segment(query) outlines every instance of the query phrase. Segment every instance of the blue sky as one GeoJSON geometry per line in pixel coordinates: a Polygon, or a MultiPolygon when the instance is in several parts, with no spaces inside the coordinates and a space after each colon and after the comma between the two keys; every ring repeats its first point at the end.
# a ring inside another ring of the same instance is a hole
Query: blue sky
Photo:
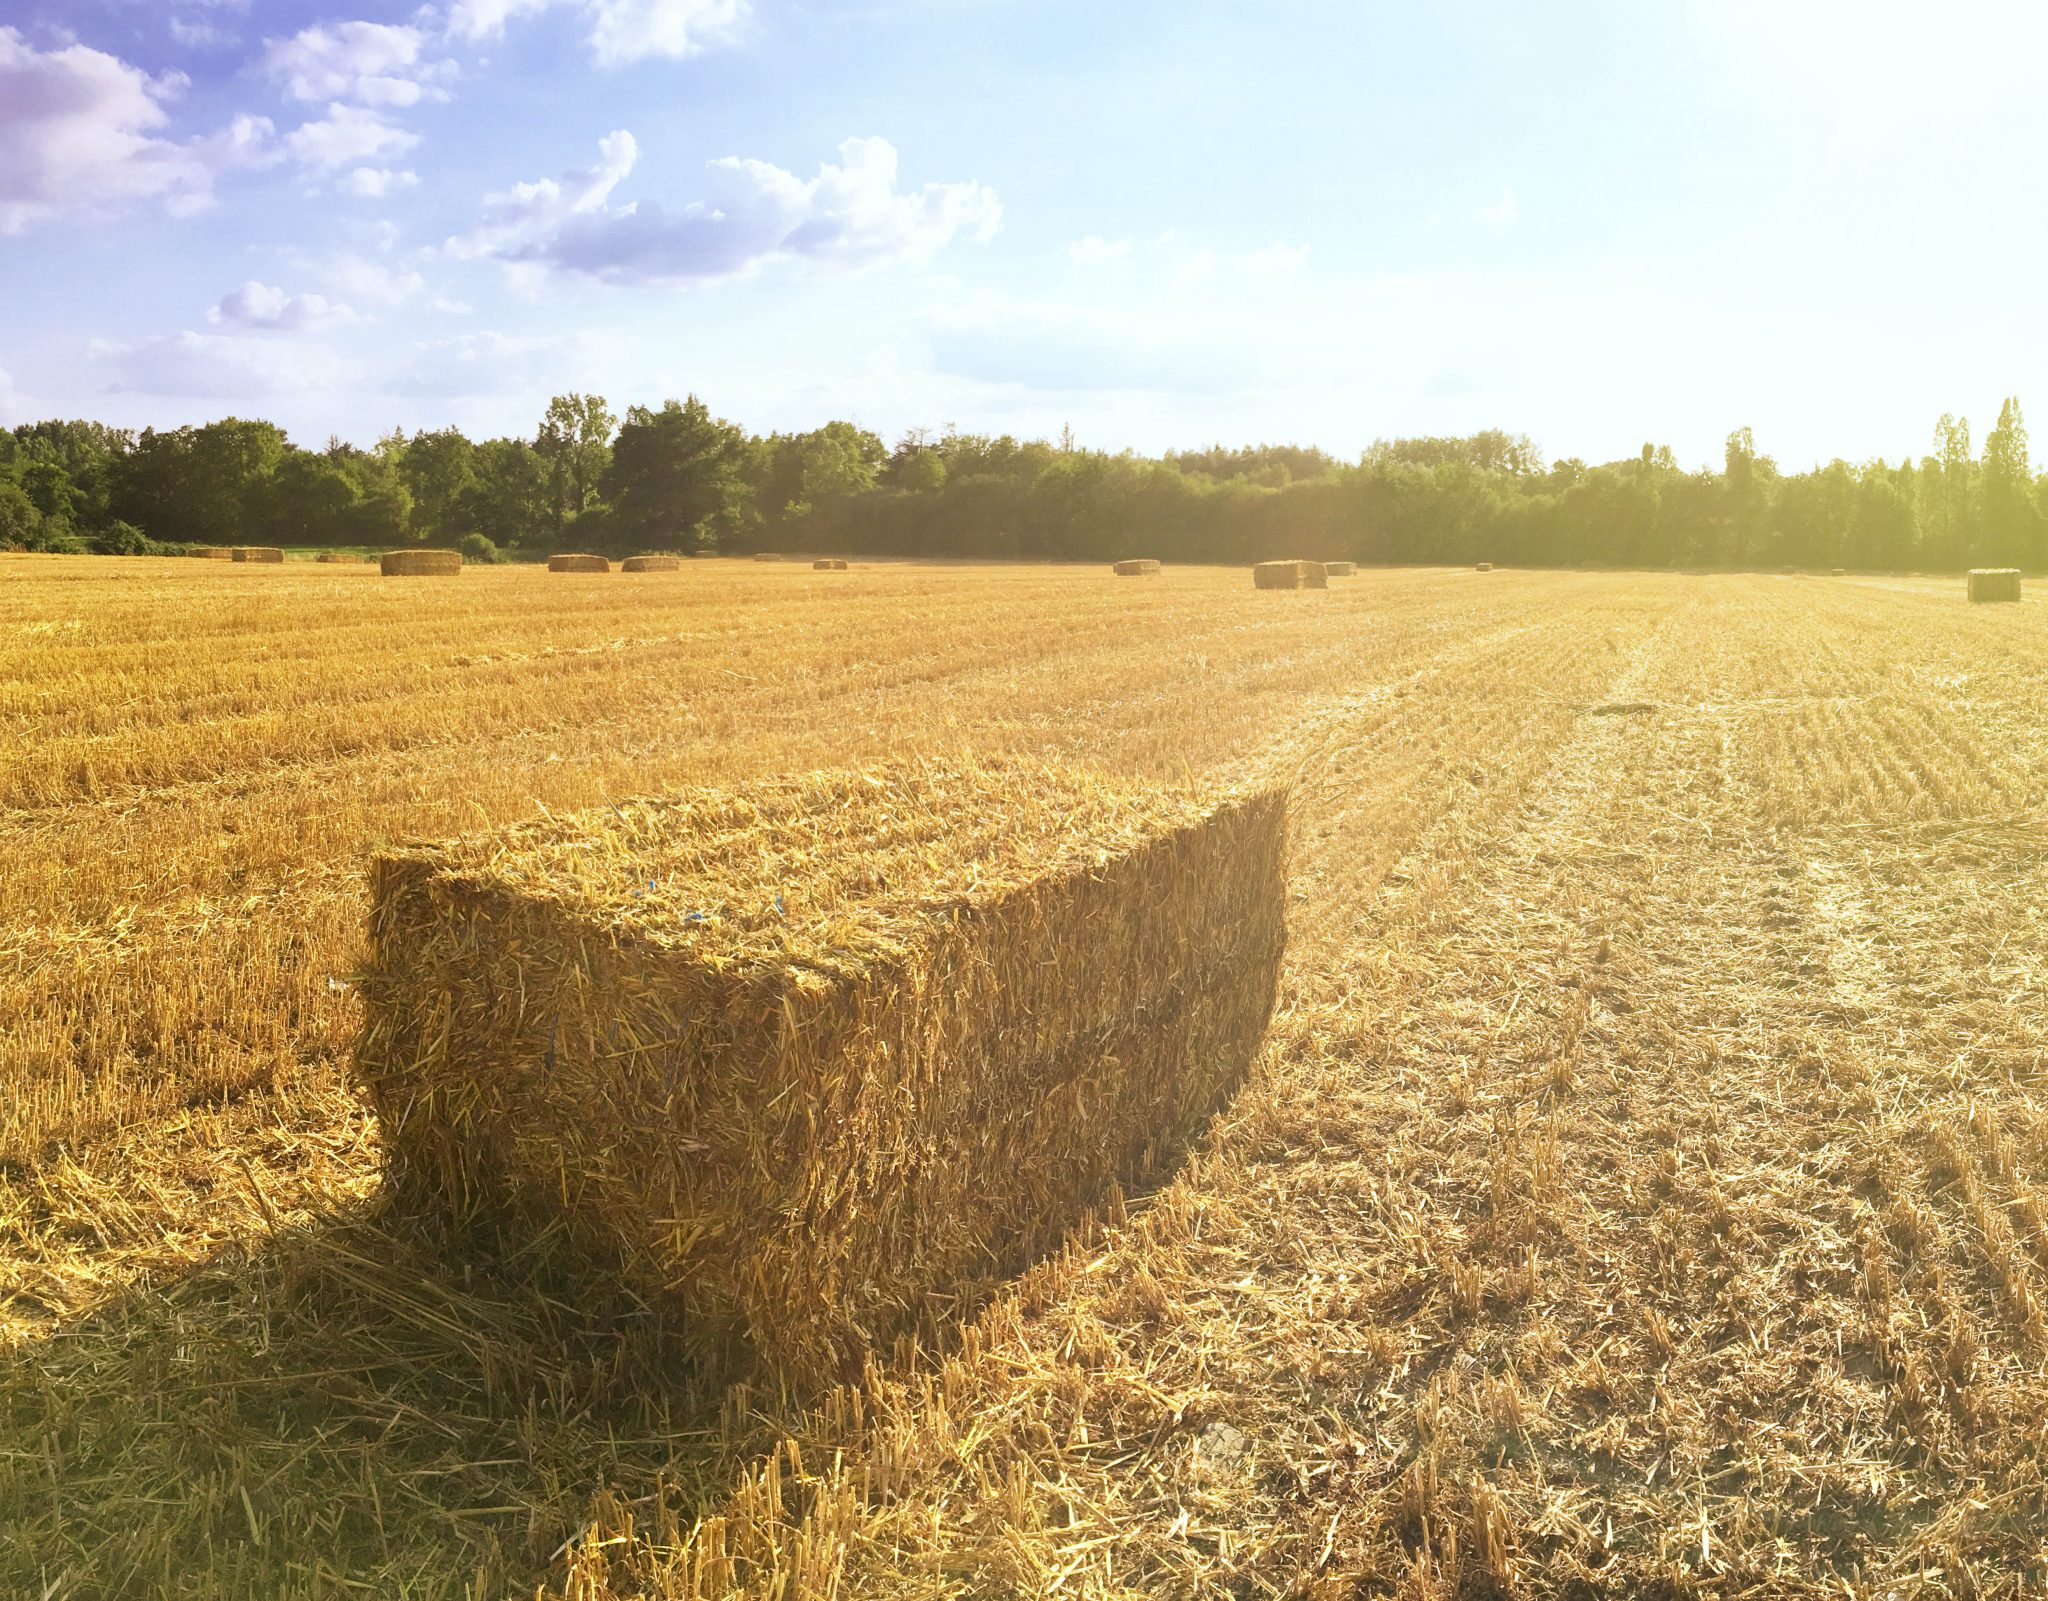
{"type": "Polygon", "coordinates": [[[453,422],[476,434],[529,431],[551,392],[594,388],[622,406],[692,392],[757,431],[850,417],[889,436],[914,425],[1077,437],[1107,449],[1296,440],[1351,456],[1376,436],[1500,426],[1531,433],[1549,455],[1611,459],[1654,439],[1699,464],[1741,423],[1786,464],[1922,452],[1942,410],[1989,424],[2003,394],[2032,398],[2048,342],[2041,284],[2048,105],[2037,91],[2048,17],[2020,5],[1766,2],[1409,5],[1030,0],[453,0],[438,5],[191,0],[0,0],[0,421],[83,414],[133,426],[263,414],[308,444],[453,422]]]}

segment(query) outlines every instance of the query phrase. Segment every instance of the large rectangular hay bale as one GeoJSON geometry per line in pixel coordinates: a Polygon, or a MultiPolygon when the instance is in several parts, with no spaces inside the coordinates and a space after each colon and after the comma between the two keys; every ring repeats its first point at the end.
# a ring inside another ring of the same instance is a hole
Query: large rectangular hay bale
{"type": "Polygon", "coordinates": [[[1142,576],[1158,574],[1161,570],[1161,563],[1156,559],[1142,558],[1120,560],[1114,563],[1113,571],[1116,576],[1142,576]]]}
{"type": "Polygon", "coordinates": [[[829,571],[848,571],[848,562],[841,558],[820,558],[814,560],[812,564],[814,570],[829,571]]]}
{"type": "Polygon", "coordinates": [[[1971,569],[1968,574],[1968,597],[1971,602],[2018,602],[2021,598],[2021,570],[2014,568],[1997,569],[1971,569]]]}
{"type": "Polygon", "coordinates": [[[1348,560],[1323,562],[1326,576],[1332,577],[1355,576],[1357,569],[1356,563],[1348,560]]]}
{"type": "Polygon", "coordinates": [[[464,560],[458,551],[434,549],[408,549],[385,552],[380,559],[381,574],[385,576],[439,576],[460,574],[464,560]]]}
{"type": "Polygon", "coordinates": [[[356,1072],[380,1119],[395,1188],[521,1228],[562,1226],[599,1260],[679,1311],[684,1336],[713,1351],[736,1340],[800,1381],[849,1372],[875,1343],[954,1308],[1055,1240],[1113,1179],[1143,1178],[1191,1137],[1244,1072],[1270,1016],[1284,936],[1284,791],[1199,794],[1021,764],[811,774],[733,791],[701,790],[379,855],[373,867],[372,958],[356,1072]]]}
{"type": "Polygon", "coordinates": [[[232,547],[230,552],[233,562],[271,564],[283,562],[285,558],[283,550],[275,547],[232,547]]]}
{"type": "Polygon", "coordinates": [[[1322,563],[1303,560],[1278,560],[1257,563],[1254,568],[1255,588],[1267,589],[1327,588],[1327,575],[1322,563]]]}
{"type": "Polygon", "coordinates": [[[315,558],[316,562],[324,564],[361,564],[367,559],[357,553],[328,551],[319,553],[315,558]]]}
{"type": "Polygon", "coordinates": [[[234,560],[234,550],[230,547],[195,547],[191,553],[194,557],[211,560],[230,561],[234,560]]]}
{"type": "Polygon", "coordinates": [[[672,554],[644,554],[623,558],[619,569],[626,573],[680,570],[681,558],[672,554]]]}
{"type": "Polygon", "coordinates": [[[586,553],[557,553],[549,556],[547,563],[547,571],[570,573],[609,573],[611,569],[610,561],[605,556],[586,553]]]}
{"type": "Polygon", "coordinates": [[[1480,561],[1475,564],[1475,570],[1479,572],[1490,572],[1495,570],[1493,562],[1487,561],[1480,561]]]}

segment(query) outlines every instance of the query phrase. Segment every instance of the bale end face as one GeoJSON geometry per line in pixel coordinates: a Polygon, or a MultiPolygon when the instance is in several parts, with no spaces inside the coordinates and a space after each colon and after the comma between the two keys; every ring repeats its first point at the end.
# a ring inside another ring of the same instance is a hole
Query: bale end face
{"type": "Polygon", "coordinates": [[[1325,570],[1326,575],[1330,577],[1347,577],[1356,575],[1357,567],[1355,562],[1346,560],[1326,562],[1322,564],[1325,570]]]}
{"type": "Polygon", "coordinates": [[[731,791],[701,790],[384,854],[373,865],[370,966],[355,1074],[381,1121],[393,1191],[522,1228],[562,1229],[598,1263],[680,1313],[678,1328],[708,1356],[746,1350],[802,1384],[845,1375],[938,1300],[959,1308],[1056,1241],[1111,1182],[1144,1179],[1177,1154],[1246,1070],[1271,1013],[1284,937],[1284,793],[1196,794],[1022,764],[823,773],[731,791]]]}
{"type": "Polygon", "coordinates": [[[459,574],[464,563],[460,552],[449,550],[417,549],[386,552],[380,559],[381,574],[385,576],[442,576],[459,574]]]}
{"type": "Polygon", "coordinates": [[[2015,568],[1998,569],[1973,569],[1968,572],[1968,599],[1973,603],[1996,602],[2018,602],[2021,598],[2021,571],[2015,568]]]}
{"type": "Polygon", "coordinates": [[[680,570],[681,558],[671,554],[647,554],[628,557],[621,562],[620,571],[630,573],[680,570]]]}
{"type": "Polygon", "coordinates": [[[1327,573],[1322,563],[1303,560],[1281,560],[1257,563],[1254,568],[1255,587],[1263,589],[1327,588],[1327,573]]]}
{"type": "Polygon", "coordinates": [[[560,573],[608,573],[612,569],[609,560],[604,556],[586,553],[558,553],[549,556],[547,564],[548,571],[560,573]]]}
{"type": "Polygon", "coordinates": [[[1490,572],[1494,570],[1494,564],[1486,561],[1475,563],[1475,570],[1479,572],[1490,572]]]}
{"type": "Polygon", "coordinates": [[[1156,559],[1138,558],[1121,560],[1114,563],[1113,571],[1116,576],[1144,576],[1158,574],[1161,570],[1161,563],[1156,559]]]}

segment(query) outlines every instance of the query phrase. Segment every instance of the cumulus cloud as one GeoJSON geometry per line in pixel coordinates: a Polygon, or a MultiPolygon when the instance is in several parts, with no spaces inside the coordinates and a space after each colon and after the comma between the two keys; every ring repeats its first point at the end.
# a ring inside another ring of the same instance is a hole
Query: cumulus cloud
{"type": "Polygon", "coordinates": [[[289,295],[283,290],[253,280],[224,297],[207,315],[213,325],[247,330],[300,331],[348,323],[356,319],[352,309],[316,293],[289,295]]]}
{"type": "Polygon", "coordinates": [[[223,168],[266,158],[271,126],[261,118],[239,117],[226,131],[182,142],[161,135],[170,118],[163,105],[185,87],[181,76],[155,78],[109,54],[75,44],[47,52],[36,50],[18,31],[0,25],[0,234],[15,233],[59,211],[106,209],[140,201],[156,200],[180,215],[209,203],[215,175],[223,168]]]}
{"type": "Polygon", "coordinates": [[[848,270],[929,259],[959,236],[986,243],[1000,225],[1001,207],[994,191],[976,182],[930,183],[915,192],[897,188],[898,152],[883,138],[850,139],[840,144],[841,165],[824,164],[810,181],[763,161],[728,157],[709,163],[714,195],[671,213],[652,201],[610,205],[610,195],[633,165],[638,150],[629,133],[617,132],[603,140],[598,165],[487,197],[480,226],[448,243],[448,253],[575,272],[614,284],[698,281],[743,275],[777,261],[800,260],[848,270]]]}
{"type": "Polygon", "coordinates": [[[1069,257],[1076,265],[1093,266],[1130,255],[1133,245],[1129,238],[1109,240],[1097,235],[1091,235],[1075,241],[1068,248],[1069,257]]]}
{"type": "Polygon", "coordinates": [[[348,378],[347,363],[332,347],[315,342],[276,339],[262,334],[183,332],[125,344],[94,340],[88,353],[111,371],[110,392],[234,401],[249,401],[336,387],[348,378]]]}
{"type": "Polygon", "coordinates": [[[320,265],[320,274],[330,285],[353,300],[385,306],[399,305],[420,294],[426,287],[423,276],[412,268],[396,266],[359,253],[348,252],[339,255],[320,265]]]}
{"type": "Polygon", "coordinates": [[[452,73],[453,63],[424,61],[425,34],[415,26],[353,21],[307,28],[289,38],[266,41],[262,69],[295,99],[316,102],[352,102],[367,106],[404,108],[430,97],[446,98],[438,83],[452,73]]]}
{"type": "Polygon", "coordinates": [[[406,152],[419,144],[419,136],[390,122],[374,109],[335,103],[328,106],[326,117],[304,124],[288,133],[282,141],[285,152],[301,165],[322,173],[353,164],[379,161],[406,152]]]}
{"type": "MultiPolygon", "coordinates": [[[[751,10],[748,0],[569,0],[587,21],[587,42],[596,61],[602,66],[621,66],[652,57],[677,59],[733,41],[751,10]]],[[[458,0],[448,13],[448,32],[452,37],[474,42],[502,37],[507,20],[558,6],[564,0],[458,0]]]]}
{"type": "Polygon", "coordinates": [[[359,198],[381,198],[402,189],[414,186],[419,181],[414,171],[374,167],[356,167],[341,180],[341,187],[346,193],[359,198]]]}
{"type": "Polygon", "coordinates": [[[392,392],[409,398],[446,399],[544,389],[559,381],[565,359],[575,356],[580,342],[565,336],[516,336],[488,331],[420,344],[413,359],[391,385],[392,392]]]}

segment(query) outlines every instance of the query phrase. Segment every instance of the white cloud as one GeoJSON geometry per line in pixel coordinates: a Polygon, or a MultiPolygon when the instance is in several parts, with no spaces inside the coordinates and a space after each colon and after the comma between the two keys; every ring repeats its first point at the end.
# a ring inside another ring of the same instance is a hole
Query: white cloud
{"type": "Polygon", "coordinates": [[[125,344],[94,340],[88,354],[111,369],[110,391],[243,402],[337,387],[351,377],[348,363],[331,347],[320,343],[275,338],[260,334],[183,332],[125,344]]]}
{"type": "Polygon", "coordinates": [[[201,18],[172,17],[167,28],[174,43],[191,50],[225,50],[238,42],[235,35],[213,23],[201,18]]]}
{"type": "Polygon", "coordinates": [[[450,255],[465,259],[495,257],[514,258],[557,233],[572,218],[601,210],[608,195],[636,164],[638,147],[630,132],[618,129],[599,141],[600,161],[593,167],[568,171],[557,178],[532,181],[485,197],[481,223],[467,234],[450,239],[445,248],[450,255]]]}
{"type": "Polygon", "coordinates": [[[415,26],[353,21],[307,28],[290,38],[267,40],[263,60],[264,71],[294,98],[304,101],[329,102],[348,101],[364,105],[398,108],[414,105],[424,98],[446,98],[438,83],[453,72],[453,63],[423,61],[425,35],[415,26]]]}
{"type": "Polygon", "coordinates": [[[897,188],[897,152],[885,139],[850,139],[839,145],[842,165],[827,164],[808,182],[767,162],[730,157],[708,163],[716,196],[671,213],[651,201],[609,205],[610,193],[631,170],[638,150],[630,134],[618,131],[602,141],[599,165],[487,197],[480,226],[447,244],[449,254],[578,272],[614,284],[710,280],[749,273],[775,261],[802,260],[845,269],[927,260],[959,236],[986,243],[1000,225],[1001,207],[994,191],[976,182],[932,183],[915,192],[897,188]]]}
{"type": "Polygon", "coordinates": [[[748,11],[747,0],[596,0],[588,6],[591,24],[589,40],[596,61],[603,66],[625,65],[651,56],[680,58],[732,40],[748,11]]]}
{"type": "Polygon", "coordinates": [[[548,389],[565,371],[564,360],[573,361],[582,348],[581,340],[564,336],[512,336],[489,330],[418,345],[415,357],[391,385],[393,393],[412,398],[443,399],[548,389]]]}
{"type": "Polygon", "coordinates": [[[343,324],[356,320],[352,309],[316,293],[290,295],[280,289],[253,280],[224,297],[208,314],[208,320],[215,325],[247,330],[302,331],[343,324]]]}
{"type": "Polygon", "coordinates": [[[326,117],[303,124],[283,137],[284,150],[298,163],[322,173],[360,162],[372,162],[404,153],[419,144],[419,136],[388,121],[376,110],[339,103],[329,105],[326,117]]]}
{"type": "Polygon", "coordinates": [[[0,368],[0,426],[12,426],[30,420],[31,406],[28,397],[21,392],[8,372],[0,368]]]}
{"type": "Polygon", "coordinates": [[[511,18],[547,9],[556,0],[458,0],[449,11],[447,29],[450,36],[471,42],[493,40],[502,36],[507,21],[511,18]]]}
{"type": "Polygon", "coordinates": [[[357,253],[343,253],[321,264],[320,275],[333,287],[353,300],[387,306],[398,305],[420,294],[425,289],[425,280],[419,272],[409,268],[397,267],[357,253]]]}
{"type": "Polygon", "coordinates": [[[1133,248],[1133,242],[1127,238],[1109,240],[1097,235],[1089,235],[1072,243],[1068,248],[1068,256],[1076,265],[1093,266],[1128,256],[1133,248]]]}
{"type": "Polygon", "coordinates": [[[1480,222],[1495,226],[1506,226],[1517,220],[1520,214],[1519,203],[1513,189],[1504,189],[1500,200],[1491,205],[1480,208],[1474,215],[1480,222]]]}
{"type": "MultiPolygon", "coordinates": [[[[733,42],[749,13],[751,0],[571,0],[586,19],[588,44],[597,63],[611,68],[654,57],[677,59],[733,42]]],[[[501,37],[508,20],[557,6],[563,0],[458,0],[449,13],[447,29],[449,36],[472,43],[501,37]]]]}
{"type": "Polygon", "coordinates": [[[414,171],[374,167],[357,167],[349,172],[340,183],[346,193],[359,198],[381,198],[398,190],[416,185],[418,181],[417,175],[414,171]]]}
{"type": "Polygon", "coordinates": [[[222,168],[263,159],[271,129],[264,119],[243,117],[220,134],[181,142],[160,136],[169,119],[163,105],[186,86],[181,75],[153,78],[111,55],[76,44],[40,52],[12,28],[0,27],[0,234],[17,233],[34,222],[62,211],[104,209],[152,199],[181,215],[209,204],[214,176],[222,168]]]}

